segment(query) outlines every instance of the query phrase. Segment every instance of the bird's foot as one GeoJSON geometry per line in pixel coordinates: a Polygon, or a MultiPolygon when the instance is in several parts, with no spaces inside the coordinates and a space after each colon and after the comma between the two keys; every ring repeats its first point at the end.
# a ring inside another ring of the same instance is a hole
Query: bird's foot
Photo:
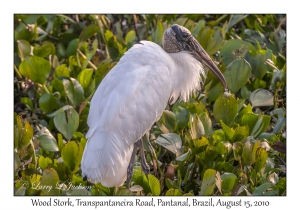
{"type": "Polygon", "coordinates": [[[128,190],[130,187],[131,179],[133,175],[133,171],[134,161],[137,149],[139,146],[139,142],[140,140],[136,142],[135,141],[133,151],[131,157],[127,170],[127,175],[126,184],[128,190]]]}

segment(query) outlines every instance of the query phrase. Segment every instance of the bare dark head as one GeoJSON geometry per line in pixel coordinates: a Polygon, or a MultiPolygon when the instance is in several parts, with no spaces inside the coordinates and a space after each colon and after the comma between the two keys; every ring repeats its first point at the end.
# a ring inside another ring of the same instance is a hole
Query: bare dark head
{"type": "Polygon", "coordinates": [[[224,87],[224,89],[227,89],[227,86],[226,81],[222,73],[211,59],[210,57],[201,46],[198,42],[192,35],[190,31],[186,28],[182,26],[175,24],[174,24],[166,30],[163,37],[162,44],[164,50],[169,53],[177,53],[181,51],[186,51],[188,52],[196,59],[202,64],[209,68],[218,78],[221,82],[224,87]]]}

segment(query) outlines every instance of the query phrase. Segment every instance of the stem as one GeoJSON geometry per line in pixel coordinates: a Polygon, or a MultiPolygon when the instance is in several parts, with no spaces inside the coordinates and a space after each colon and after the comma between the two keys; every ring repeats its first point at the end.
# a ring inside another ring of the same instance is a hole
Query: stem
{"type": "Polygon", "coordinates": [[[137,21],[136,15],[134,14],[133,13],[134,26],[135,32],[138,39],[138,43],[140,40],[140,36],[139,38],[138,32],[136,27],[137,21]]]}
{"type": "Polygon", "coordinates": [[[60,15],[56,15],[58,16],[66,19],[75,24],[76,22],[72,19],[69,17],[68,16],[59,14],[60,15]]]}
{"type": "Polygon", "coordinates": [[[21,74],[15,65],[14,64],[14,69],[16,74],[17,74],[18,79],[22,79],[22,75],[21,74]]]}
{"type": "Polygon", "coordinates": [[[146,139],[148,140],[149,149],[150,147],[151,156],[155,159],[158,170],[160,174],[160,177],[164,176],[163,175],[159,165],[158,160],[153,147],[152,146],[149,140],[150,139],[146,139]]]}
{"type": "Polygon", "coordinates": [[[227,16],[227,14],[222,15],[220,18],[219,18],[215,21],[218,22],[219,22],[227,16]]]}
{"type": "Polygon", "coordinates": [[[43,86],[42,86],[46,92],[46,93],[50,94],[50,92],[44,83],[43,86]]]}
{"type": "Polygon", "coordinates": [[[276,154],[275,155],[284,165],[285,167],[286,165],[286,164],[284,160],[279,156],[276,154]]]}
{"type": "Polygon", "coordinates": [[[278,26],[274,32],[274,33],[278,33],[280,29],[282,24],[286,21],[286,17],[284,17],[280,22],[278,26]]]}
{"type": "MultiPolygon", "coordinates": [[[[97,68],[92,62],[88,61],[89,66],[92,67],[96,72],[97,68]]],[[[77,51],[80,55],[81,56],[85,59],[86,59],[86,57],[78,48],[77,51]]]]}

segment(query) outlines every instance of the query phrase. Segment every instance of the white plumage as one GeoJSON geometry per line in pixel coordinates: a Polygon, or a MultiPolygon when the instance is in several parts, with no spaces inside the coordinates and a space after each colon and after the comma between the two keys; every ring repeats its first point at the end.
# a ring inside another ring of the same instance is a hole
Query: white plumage
{"type": "Polygon", "coordinates": [[[200,74],[205,78],[205,73],[201,64],[188,51],[182,51],[174,53],[168,53],[158,45],[152,42],[146,41],[141,41],[125,53],[118,63],[107,75],[100,84],[91,100],[88,121],[89,130],[86,136],[88,139],[84,152],[81,164],[82,175],[87,177],[91,183],[101,182],[102,185],[109,187],[123,185],[127,176],[127,169],[133,149],[133,144],[141,138],[161,116],[168,102],[173,103],[179,98],[186,101],[194,90],[199,89],[201,80],[200,74]]]}

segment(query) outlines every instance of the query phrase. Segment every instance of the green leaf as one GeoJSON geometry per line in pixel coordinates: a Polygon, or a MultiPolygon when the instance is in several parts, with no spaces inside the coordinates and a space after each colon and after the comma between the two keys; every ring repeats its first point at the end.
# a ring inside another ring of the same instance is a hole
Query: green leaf
{"type": "Polygon", "coordinates": [[[71,80],[65,79],[63,79],[63,84],[65,92],[68,98],[73,106],[76,107],[83,101],[84,97],[84,91],[82,87],[78,81],[72,78],[69,79],[71,80]]]}
{"type": "Polygon", "coordinates": [[[152,174],[148,174],[149,185],[153,196],[159,196],[161,191],[160,186],[159,180],[153,175],[152,174]]]}
{"type": "Polygon", "coordinates": [[[226,33],[227,33],[229,29],[240,21],[247,17],[249,15],[230,15],[230,18],[228,24],[226,28],[226,33]]]}
{"type": "Polygon", "coordinates": [[[42,149],[48,151],[52,151],[57,152],[58,150],[58,148],[57,143],[55,139],[46,127],[43,127],[38,134],[38,140],[40,141],[40,145],[42,149]]]}
{"type": "Polygon", "coordinates": [[[61,134],[60,133],[56,134],[58,135],[58,146],[60,153],[62,150],[64,145],[63,140],[63,138],[61,134]]]}
{"type": "Polygon", "coordinates": [[[214,30],[210,27],[206,26],[207,27],[202,28],[198,34],[196,38],[197,39],[199,43],[207,53],[208,50],[208,44],[212,38],[213,34],[214,34],[214,30]]]}
{"type": "Polygon", "coordinates": [[[249,136],[249,127],[245,126],[237,126],[235,129],[235,131],[233,137],[229,140],[232,142],[241,141],[245,139],[249,136]]]}
{"type": "Polygon", "coordinates": [[[183,162],[187,161],[190,157],[191,155],[191,151],[189,150],[188,152],[176,158],[176,161],[180,161],[183,162]]]}
{"type": "Polygon", "coordinates": [[[192,139],[197,139],[204,135],[205,134],[204,127],[198,116],[199,115],[191,115],[190,118],[190,124],[191,128],[190,131],[192,139]]]}
{"type": "Polygon", "coordinates": [[[245,85],[249,79],[251,75],[251,67],[249,63],[244,59],[242,58],[238,58],[229,64],[223,74],[226,80],[228,87],[228,88],[231,92],[235,93],[245,85]]]}
{"type": "Polygon", "coordinates": [[[221,96],[224,91],[224,87],[222,86],[221,82],[218,82],[217,84],[207,91],[206,96],[207,94],[207,101],[210,102],[214,101],[219,97],[221,96]]]}
{"type": "Polygon", "coordinates": [[[278,190],[273,190],[274,186],[274,184],[270,183],[265,183],[261,185],[254,190],[252,194],[254,196],[261,196],[265,195],[267,196],[272,195],[276,195],[278,194],[278,190]]]}
{"type": "Polygon", "coordinates": [[[47,157],[45,158],[44,156],[40,156],[39,159],[39,167],[43,170],[48,167],[49,164],[52,164],[52,160],[51,159],[47,157]]]}
{"type": "Polygon", "coordinates": [[[200,114],[199,117],[199,118],[203,125],[205,133],[204,135],[205,137],[209,137],[209,136],[212,132],[213,131],[211,119],[210,119],[208,114],[205,112],[204,112],[200,114]]]}
{"type": "Polygon", "coordinates": [[[49,55],[50,54],[55,55],[56,51],[55,47],[53,43],[48,41],[46,41],[40,46],[34,46],[33,50],[33,54],[36,56],[44,58],[45,57],[49,55]]]}
{"type": "Polygon", "coordinates": [[[67,47],[66,54],[67,57],[74,56],[77,54],[77,50],[79,47],[78,48],[79,44],[79,39],[73,39],[73,40],[69,42],[67,47]]]}
{"type": "Polygon", "coordinates": [[[251,93],[250,97],[250,101],[253,107],[268,106],[273,106],[274,104],[274,98],[273,94],[269,91],[264,89],[257,89],[251,93]]]}
{"type": "Polygon", "coordinates": [[[207,53],[210,55],[212,55],[218,52],[220,49],[224,41],[224,40],[220,31],[216,26],[213,30],[214,30],[214,33],[212,38],[209,43],[208,41],[207,49],[207,53]]]}
{"type": "Polygon", "coordinates": [[[102,61],[101,62],[98,66],[96,71],[95,72],[95,81],[97,87],[98,85],[109,71],[112,68],[110,68],[112,61],[112,59],[106,59],[102,61]]]}
{"type": "Polygon", "coordinates": [[[231,140],[234,134],[235,133],[233,129],[229,128],[226,124],[225,125],[221,119],[220,122],[220,123],[222,127],[224,133],[226,137],[226,140],[231,140]]]}
{"type": "Polygon", "coordinates": [[[234,159],[238,161],[241,160],[242,155],[243,151],[243,144],[240,142],[234,142],[233,145],[232,149],[233,148],[234,159]]]}
{"type": "MultiPolygon", "coordinates": [[[[241,57],[243,58],[248,51],[248,49],[255,50],[255,49],[251,43],[247,42],[237,39],[230,39],[223,45],[220,51],[220,58],[226,66],[228,65],[234,60],[239,57],[241,57]]],[[[254,67],[251,64],[252,68],[254,67]]]]}
{"type": "Polygon", "coordinates": [[[49,94],[44,94],[40,97],[39,102],[39,106],[41,110],[47,114],[51,113],[52,112],[57,109],[56,99],[53,95],[49,94]]]}
{"type": "Polygon", "coordinates": [[[54,73],[54,77],[57,78],[62,76],[66,77],[70,77],[70,71],[68,67],[67,68],[66,64],[62,64],[56,68],[54,73]]]}
{"type": "Polygon", "coordinates": [[[262,89],[266,88],[266,82],[264,80],[256,78],[252,83],[253,84],[251,84],[254,89],[257,89],[262,88],[262,89]]]}
{"type": "Polygon", "coordinates": [[[54,118],[54,123],[57,130],[64,135],[64,137],[68,140],[70,140],[77,129],[79,124],[79,116],[75,109],[69,109],[66,111],[60,109],[56,114],[54,118]]]}
{"type": "Polygon", "coordinates": [[[235,174],[231,173],[229,173],[225,172],[225,173],[221,175],[222,183],[222,189],[225,193],[228,192],[232,192],[232,191],[235,187],[237,184],[237,176],[235,174]]]}
{"type": "Polygon", "coordinates": [[[227,149],[223,142],[219,142],[215,145],[217,150],[217,151],[220,155],[224,155],[227,151],[227,149]]]}
{"type": "Polygon", "coordinates": [[[21,101],[25,106],[26,104],[27,109],[28,107],[32,112],[33,110],[33,105],[31,100],[29,100],[31,99],[27,97],[23,97],[22,96],[21,101]]]}
{"type": "Polygon", "coordinates": [[[202,28],[205,27],[205,20],[202,20],[198,21],[198,22],[194,28],[193,33],[192,33],[194,37],[196,37],[202,28]]]}
{"type": "Polygon", "coordinates": [[[159,136],[156,140],[156,143],[164,147],[174,153],[177,154],[180,150],[182,146],[182,141],[179,135],[174,133],[169,133],[171,134],[163,134],[161,135],[162,137],[159,136]]]}
{"type": "Polygon", "coordinates": [[[26,58],[30,56],[31,52],[31,47],[29,42],[25,40],[19,40],[17,41],[18,45],[18,50],[20,55],[21,61],[25,60],[26,58]]]}
{"type": "Polygon", "coordinates": [[[159,121],[158,122],[158,126],[164,134],[165,133],[173,133],[175,130],[176,123],[175,114],[172,112],[168,110],[164,110],[164,111],[159,121]]]}
{"type": "Polygon", "coordinates": [[[60,109],[55,111],[55,112],[52,113],[47,115],[47,117],[49,117],[50,118],[55,116],[57,112],[61,110],[66,110],[74,108],[72,107],[74,106],[66,105],[60,108],[60,109]]]}
{"type": "Polygon", "coordinates": [[[25,24],[20,24],[14,29],[15,40],[26,40],[30,42],[35,38],[37,37],[37,26],[36,24],[32,25],[29,27],[25,24]]]}
{"type": "Polygon", "coordinates": [[[252,113],[252,108],[250,104],[249,104],[241,110],[235,118],[233,122],[235,122],[237,124],[242,124],[242,117],[247,113],[252,113]]]}
{"type": "Polygon", "coordinates": [[[256,153],[258,148],[262,146],[261,145],[260,141],[257,141],[253,143],[250,142],[250,139],[247,139],[243,147],[242,159],[244,164],[247,165],[252,165],[255,161],[256,163],[257,157],[256,153]]]}
{"type": "Polygon", "coordinates": [[[33,57],[28,57],[24,60],[22,62],[20,65],[19,69],[21,74],[34,82],[42,84],[44,84],[50,72],[51,68],[50,62],[42,58],[35,56],[31,56],[33,57]]]}
{"type": "Polygon", "coordinates": [[[176,184],[176,182],[174,182],[170,179],[169,178],[165,178],[165,182],[167,187],[169,188],[167,189],[174,189],[172,188],[180,190],[181,192],[180,186],[179,188],[176,184]]]}
{"type": "Polygon", "coordinates": [[[187,125],[189,121],[189,113],[188,109],[184,108],[180,106],[179,105],[175,111],[176,126],[176,130],[181,129],[182,129],[187,126],[187,125]]]}
{"type": "Polygon", "coordinates": [[[81,85],[84,89],[88,88],[91,82],[93,71],[93,69],[85,69],[81,71],[78,76],[78,80],[81,85]]]}
{"type": "Polygon", "coordinates": [[[257,151],[256,155],[257,157],[255,165],[255,170],[258,171],[259,171],[265,166],[267,158],[268,158],[268,154],[266,150],[263,148],[259,148],[257,151]]]}
{"type": "Polygon", "coordinates": [[[247,86],[243,86],[241,89],[241,95],[243,99],[248,99],[249,98],[251,93],[249,89],[248,90],[247,86]]]}
{"type": "MultiPolygon", "coordinates": [[[[200,148],[202,147],[206,148],[204,147],[210,144],[209,143],[208,139],[203,136],[202,137],[198,139],[194,139],[193,142],[198,152],[199,148],[200,150],[204,148],[200,148]]],[[[196,153],[198,153],[197,151],[196,153]]]]}
{"type": "Polygon", "coordinates": [[[236,116],[238,111],[238,103],[234,97],[232,96],[228,97],[223,95],[216,100],[214,104],[213,109],[214,116],[217,122],[220,122],[221,119],[227,126],[230,126],[231,123],[236,116]]]}
{"type": "Polygon", "coordinates": [[[280,178],[280,179],[276,185],[276,186],[279,190],[280,195],[284,192],[286,191],[286,177],[282,177],[284,178],[280,178]]]}
{"type": "Polygon", "coordinates": [[[224,162],[221,164],[223,169],[228,172],[232,172],[234,169],[234,168],[231,164],[227,162],[224,162]]]}
{"type": "Polygon", "coordinates": [[[14,174],[15,176],[18,171],[20,166],[20,159],[19,155],[15,152],[14,153],[14,174]]]}
{"type": "Polygon", "coordinates": [[[95,25],[90,25],[84,29],[80,34],[79,39],[79,48],[81,47],[82,43],[86,41],[86,40],[90,38],[94,35],[99,31],[99,26],[95,25]]]}
{"type": "Polygon", "coordinates": [[[221,130],[215,130],[210,136],[210,141],[216,142],[221,141],[225,141],[225,135],[223,131],[221,130]]]}
{"type": "Polygon", "coordinates": [[[81,161],[83,152],[83,148],[81,144],[74,141],[70,141],[63,147],[62,154],[62,158],[64,162],[70,170],[74,173],[76,173],[79,169],[79,165],[81,161]]]}
{"type": "Polygon", "coordinates": [[[274,134],[270,133],[264,133],[260,134],[257,138],[263,140],[261,139],[265,139],[269,142],[273,144],[275,142],[280,141],[278,137],[274,134]]]}
{"type": "Polygon", "coordinates": [[[267,57],[266,59],[266,55],[262,54],[258,54],[256,55],[250,59],[250,63],[252,67],[252,72],[256,78],[261,79],[263,79],[264,75],[266,74],[268,69],[266,64],[265,64],[267,57]]]}
{"type": "Polygon", "coordinates": [[[48,186],[46,187],[41,189],[44,194],[48,196],[59,195],[60,195],[60,190],[56,188],[56,186],[59,181],[59,177],[55,169],[51,168],[46,168],[43,172],[42,176],[41,185],[42,186],[48,186]]]}
{"type": "Polygon", "coordinates": [[[215,178],[217,173],[218,172],[212,169],[207,169],[204,174],[202,183],[201,188],[201,190],[199,194],[200,196],[211,195],[212,195],[215,187],[215,178]]]}
{"type": "Polygon", "coordinates": [[[22,119],[20,115],[16,116],[14,128],[14,148],[20,148],[21,144],[20,140],[21,142],[22,128],[22,119]]]}
{"type": "Polygon", "coordinates": [[[134,30],[131,30],[126,34],[125,41],[127,49],[127,50],[132,47],[135,42],[136,38],[136,34],[134,30]]]}
{"type": "Polygon", "coordinates": [[[163,26],[162,22],[158,20],[157,22],[157,26],[154,34],[154,42],[158,44],[161,42],[164,32],[165,31],[163,26]]]}
{"type": "Polygon", "coordinates": [[[181,190],[180,192],[178,189],[174,189],[173,188],[169,189],[166,193],[165,196],[182,196],[181,190]]]}
{"type": "Polygon", "coordinates": [[[143,189],[145,193],[146,194],[151,193],[151,188],[150,190],[149,182],[146,176],[142,171],[142,170],[141,166],[134,166],[134,173],[132,177],[132,179],[135,183],[135,185],[140,185],[143,189]]]}
{"type": "Polygon", "coordinates": [[[33,129],[30,124],[26,121],[24,126],[23,131],[21,142],[21,147],[25,147],[29,145],[31,140],[32,140],[33,136],[33,129]]]}
{"type": "Polygon", "coordinates": [[[221,33],[219,29],[216,26],[213,30],[211,27],[205,26],[207,27],[202,27],[198,34],[197,34],[196,38],[200,44],[209,55],[212,55],[216,53],[221,47],[224,41],[221,33]]]}
{"type": "Polygon", "coordinates": [[[271,117],[266,115],[258,115],[251,113],[246,113],[242,118],[242,125],[244,125],[249,127],[250,135],[254,137],[255,138],[265,131],[268,127],[270,123],[271,117]]]}

